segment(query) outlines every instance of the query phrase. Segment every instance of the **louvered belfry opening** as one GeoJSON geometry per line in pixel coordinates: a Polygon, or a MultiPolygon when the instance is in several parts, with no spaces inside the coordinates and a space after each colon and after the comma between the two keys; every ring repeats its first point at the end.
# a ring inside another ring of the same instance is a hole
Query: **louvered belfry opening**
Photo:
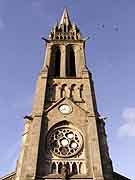
{"type": "Polygon", "coordinates": [[[50,76],[59,77],[60,75],[60,65],[61,55],[60,48],[57,46],[53,46],[51,52],[51,56],[49,70],[49,74],[50,76]]]}
{"type": "Polygon", "coordinates": [[[75,55],[73,47],[69,45],[68,47],[67,45],[66,54],[66,76],[71,76],[72,77],[76,76],[75,60],[75,55]]]}

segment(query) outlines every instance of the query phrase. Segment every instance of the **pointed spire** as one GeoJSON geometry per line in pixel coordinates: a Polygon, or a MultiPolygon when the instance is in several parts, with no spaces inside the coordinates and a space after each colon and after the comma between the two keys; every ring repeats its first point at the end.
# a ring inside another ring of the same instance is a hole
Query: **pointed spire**
{"type": "Polygon", "coordinates": [[[71,25],[70,18],[69,17],[67,8],[64,8],[64,11],[60,21],[59,25],[65,24],[66,25],[71,25]]]}

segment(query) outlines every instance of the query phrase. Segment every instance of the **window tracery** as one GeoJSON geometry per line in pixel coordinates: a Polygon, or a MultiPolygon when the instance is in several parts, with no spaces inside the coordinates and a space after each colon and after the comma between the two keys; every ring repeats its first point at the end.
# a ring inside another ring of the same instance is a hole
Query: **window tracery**
{"type": "Polygon", "coordinates": [[[62,173],[62,169],[64,165],[65,166],[67,171],[67,174],[70,175],[81,174],[85,174],[85,169],[84,171],[85,163],[86,162],[80,161],[58,161],[56,160],[52,162],[51,165],[51,174],[60,174],[62,173]]]}
{"type": "Polygon", "coordinates": [[[72,127],[69,126],[69,122],[65,121],[62,121],[52,127],[48,133],[47,138],[48,152],[51,156],[52,160],[49,161],[50,171],[51,174],[60,174],[62,175],[64,167],[66,170],[67,175],[71,175],[84,174],[85,172],[86,171],[82,168],[85,168],[85,160],[81,158],[82,159],[79,159],[79,155],[82,151],[83,145],[83,138],[80,132],[72,127]]]}
{"type": "Polygon", "coordinates": [[[58,128],[54,130],[54,131],[49,134],[48,139],[48,148],[51,152],[52,153],[59,157],[69,157],[73,156],[79,152],[81,150],[83,141],[82,138],[81,134],[77,131],[67,127],[62,127],[64,128],[58,128]]]}

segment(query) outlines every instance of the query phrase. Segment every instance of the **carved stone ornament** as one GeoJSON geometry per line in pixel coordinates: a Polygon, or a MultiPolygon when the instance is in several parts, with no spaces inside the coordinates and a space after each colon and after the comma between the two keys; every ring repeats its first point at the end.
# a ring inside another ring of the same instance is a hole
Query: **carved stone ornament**
{"type": "Polygon", "coordinates": [[[49,133],[48,138],[48,148],[50,152],[55,154],[56,156],[61,157],[70,157],[75,155],[80,151],[82,147],[83,141],[81,134],[78,131],[68,127],[62,127],[55,129],[49,133]]]}

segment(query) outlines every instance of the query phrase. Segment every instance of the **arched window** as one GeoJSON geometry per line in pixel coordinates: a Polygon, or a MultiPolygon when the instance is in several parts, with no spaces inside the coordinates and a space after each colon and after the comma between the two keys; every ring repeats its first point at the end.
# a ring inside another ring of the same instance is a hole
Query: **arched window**
{"type": "Polygon", "coordinates": [[[61,162],[58,164],[58,173],[61,174],[62,168],[63,166],[61,162]]]}
{"type": "Polygon", "coordinates": [[[67,174],[70,174],[70,166],[68,161],[66,164],[67,172],[67,174]]]}
{"type": "Polygon", "coordinates": [[[67,46],[66,55],[66,76],[76,76],[75,61],[75,56],[74,51],[72,47],[73,46],[67,46]]]}
{"type": "Polygon", "coordinates": [[[80,98],[83,99],[83,83],[80,87],[80,98]]]}
{"type": "Polygon", "coordinates": [[[77,166],[75,162],[72,164],[72,172],[73,174],[77,174],[77,166]]]}
{"type": "Polygon", "coordinates": [[[75,92],[76,85],[74,84],[72,84],[70,90],[70,98],[74,99],[76,95],[76,90],[75,92]]]}
{"type": "Polygon", "coordinates": [[[63,84],[61,88],[61,98],[66,97],[66,86],[68,85],[64,84],[63,84]]]}
{"type": "Polygon", "coordinates": [[[54,174],[56,173],[56,165],[54,161],[51,168],[51,173],[54,174]]]}
{"type": "Polygon", "coordinates": [[[50,62],[49,69],[49,75],[53,76],[57,77],[55,76],[60,76],[60,63],[61,55],[60,48],[57,46],[53,46],[52,49],[50,62]]]}

